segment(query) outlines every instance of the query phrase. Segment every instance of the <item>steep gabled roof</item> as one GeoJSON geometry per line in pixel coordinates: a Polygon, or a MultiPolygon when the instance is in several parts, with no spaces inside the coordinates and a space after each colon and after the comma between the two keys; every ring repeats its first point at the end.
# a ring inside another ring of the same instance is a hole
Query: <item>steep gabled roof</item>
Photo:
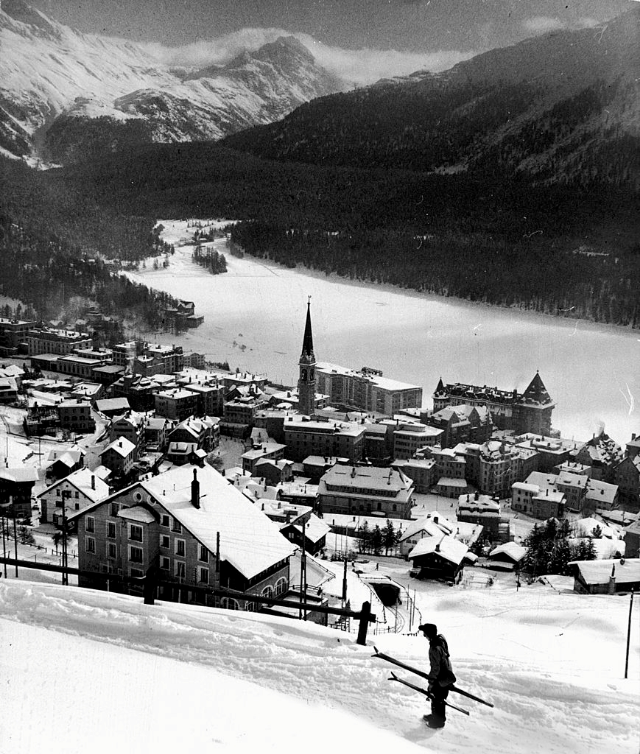
{"type": "Polygon", "coordinates": [[[538,371],[522,395],[519,402],[525,404],[541,406],[554,405],[553,401],[540,377],[538,371]]]}

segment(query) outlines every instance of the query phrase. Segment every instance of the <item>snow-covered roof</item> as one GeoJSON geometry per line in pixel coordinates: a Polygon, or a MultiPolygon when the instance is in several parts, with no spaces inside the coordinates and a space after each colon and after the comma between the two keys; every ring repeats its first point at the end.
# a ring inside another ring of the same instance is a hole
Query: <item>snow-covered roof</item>
{"type": "Polygon", "coordinates": [[[131,507],[125,507],[120,509],[118,513],[118,517],[126,520],[139,522],[142,523],[151,523],[156,520],[154,516],[148,508],[141,506],[133,506],[131,507]]]}
{"type": "Polygon", "coordinates": [[[107,451],[112,450],[123,457],[127,457],[136,450],[136,445],[126,438],[121,436],[108,445],[102,452],[101,455],[104,455],[107,451]]]}
{"type": "Polygon", "coordinates": [[[426,537],[420,540],[414,547],[408,555],[409,559],[413,559],[425,555],[436,553],[441,557],[457,565],[461,563],[468,551],[468,546],[450,536],[443,535],[442,537],[426,537]]]}
{"type": "MultiPolygon", "coordinates": [[[[304,527],[305,537],[310,541],[316,543],[331,531],[330,527],[326,524],[318,517],[312,513],[309,518],[304,527]]],[[[303,528],[301,524],[297,523],[292,526],[302,534],[303,528]]]]}
{"type": "Polygon", "coordinates": [[[83,468],[77,470],[68,476],[57,481],[42,492],[36,497],[40,498],[67,481],[70,484],[83,494],[86,498],[92,502],[96,502],[105,498],[109,495],[110,489],[100,476],[87,468],[83,468]]]}
{"type": "Polygon", "coordinates": [[[247,578],[252,578],[276,563],[289,557],[295,548],[280,532],[278,526],[270,520],[236,488],[212,468],[207,466],[195,469],[191,464],[174,468],[141,484],[159,503],[210,550],[216,553],[218,533],[220,537],[220,556],[247,578]],[[191,502],[191,485],[195,470],[200,487],[200,508],[194,507],[191,502]]]}
{"type": "Polygon", "coordinates": [[[496,555],[503,554],[507,556],[517,563],[521,561],[526,554],[527,550],[526,548],[514,542],[508,542],[503,544],[502,544],[495,548],[489,553],[490,557],[495,557],[496,555]]]}
{"type": "Polygon", "coordinates": [[[410,538],[416,534],[422,532],[427,536],[440,536],[443,534],[452,534],[456,527],[446,518],[436,513],[429,513],[416,521],[411,523],[402,535],[400,541],[403,541],[410,538]]]}
{"type": "Polygon", "coordinates": [[[467,483],[465,479],[459,478],[441,477],[436,484],[439,486],[445,487],[460,488],[467,488],[467,483]]]}
{"type": "Polygon", "coordinates": [[[614,575],[616,583],[631,583],[640,582],[640,559],[622,559],[616,558],[611,559],[584,561],[572,561],[569,565],[575,565],[578,569],[582,578],[586,584],[600,584],[607,583],[610,577],[614,575]]]}

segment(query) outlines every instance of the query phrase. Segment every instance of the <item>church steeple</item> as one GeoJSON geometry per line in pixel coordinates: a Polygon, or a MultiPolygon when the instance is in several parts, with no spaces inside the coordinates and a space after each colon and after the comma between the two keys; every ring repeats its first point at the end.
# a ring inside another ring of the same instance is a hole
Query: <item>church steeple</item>
{"type": "Polygon", "coordinates": [[[316,381],[315,371],[316,361],[313,346],[313,341],[310,308],[310,296],[307,305],[307,311],[302,350],[299,362],[299,378],[298,383],[299,405],[299,412],[306,415],[312,415],[315,409],[316,381]]]}
{"type": "Polygon", "coordinates": [[[315,358],[313,348],[313,341],[310,308],[310,297],[309,297],[306,319],[305,329],[301,357],[301,363],[303,358],[309,361],[315,362],[315,358]]]}

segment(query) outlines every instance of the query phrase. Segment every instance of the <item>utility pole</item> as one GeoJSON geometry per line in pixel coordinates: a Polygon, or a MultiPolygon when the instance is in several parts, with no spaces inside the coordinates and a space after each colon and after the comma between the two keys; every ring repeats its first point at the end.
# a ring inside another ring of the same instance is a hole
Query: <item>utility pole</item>
{"type": "Polygon", "coordinates": [[[5,510],[6,504],[1,506],[2,508],[2,535],[3,557],[6,561],[3,563],[4,577],[6,580],[7,576],[6,549],[6,523],[5,510]]]}
{"type": "MultiPolygon", "coordinates": [[[[306,603],[307,580],[306,571],[306,518],[302,523],[302,546],[301,569],[301,593],[300,595],[301,605],[306,603]]],[[[302,619],[306,621],[306,607],[301,609],[302,619]]]]}
{"type": "Polygon", "coordinates": [[[62,547],[62,557],[61,561],[62,571],[62,585],[68,586],[68,571],[67,573],[68,563],[67,536],[66,502],[66,500],[71,497],[71,490],[66,490],[62,492],[62,537],[61,541],[62,547]]]}
{"type": "Polygon", "coordinates": [[[634,591],[635,590],[631,589],[630,601],[629,610],[628,627],[626,648],[625,671],[624,678],[627,679],[628,675],[629,652],[630,646],[630,642],[632,622],[632,613],[633,603],[634,591]]]}

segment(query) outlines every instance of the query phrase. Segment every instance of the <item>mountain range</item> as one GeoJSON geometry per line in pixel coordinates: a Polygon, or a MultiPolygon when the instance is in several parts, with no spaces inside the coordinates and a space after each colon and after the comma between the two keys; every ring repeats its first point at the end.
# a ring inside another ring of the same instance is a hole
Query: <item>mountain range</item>
{"type": "Polygon", "coordinates": [[[599,28],[556,32],[482,54],[439,74],[420,72],[407,77],[385,80],[364,89],[325,97],[306,103],[277,123],[247,130],[226,139],[226,145],[266,158],[329,165],[372,168],[394,168],[443,173],[465,173],[483,178],[509,176],[545,185],[551,183],[587,185],[596,181],[634,189],[640,188],[640,8],[635,8],[599,28]]]}
{"type": "Polygon", "coordinates": [[[253,125],[267,123],[281,118],[309,99],[341,90],[345,84],[317,64],[311,53],[295,37],[282,37],[252,53],[243,53],[226,65],[203,68],[172,68],[160,62],[148,48],[130,41],[80,33],[55,21],[19,0],[3,0],[0,8],[0,150],[6,155],[33,158],[48,164],[73,162],[140,143],[213,140],[253,125]]]}

